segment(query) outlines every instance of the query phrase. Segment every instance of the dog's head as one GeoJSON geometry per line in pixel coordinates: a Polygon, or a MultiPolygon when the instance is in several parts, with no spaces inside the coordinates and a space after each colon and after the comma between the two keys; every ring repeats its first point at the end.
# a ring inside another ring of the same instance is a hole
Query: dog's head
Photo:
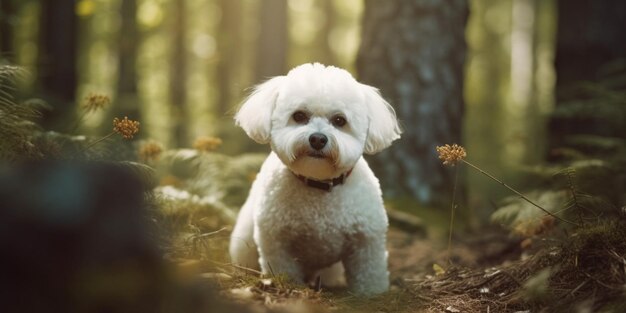
{"type": "Polygon", "coordinates": [[[275,77],[256,87],[235,116],[236,121],[252,139],[260,143],[270,143],[273,150],[285,164],[295,173],[317,179],[327,179],[336,177],[352,168],[363,153],[374,154],[386,148],[395,140],[399,138],[401,132],[393,108],[386,102],[375,88],[359,83],[345,70],[316,63],[301,65],[293,69],[285,76],[275,77]]]}

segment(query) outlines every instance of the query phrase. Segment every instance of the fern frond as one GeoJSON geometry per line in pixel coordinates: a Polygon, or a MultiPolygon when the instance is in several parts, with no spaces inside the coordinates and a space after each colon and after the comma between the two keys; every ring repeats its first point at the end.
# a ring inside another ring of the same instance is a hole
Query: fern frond
{"type": "Polygon", "coordinates": [[[14,93],[17,81],[25,76],[26,72],[20,67],[9,65],[0,65],[0,139],[0,159],[4,160],[13,161],[20,158],[39,158],[42,156],[35,145],[32,141],[33,134],[39,130],[38,125],[32,120],[39,115],[39,110],[35,107],[28,105],[24,105],[18,104],[15,98],[14,93]]]}

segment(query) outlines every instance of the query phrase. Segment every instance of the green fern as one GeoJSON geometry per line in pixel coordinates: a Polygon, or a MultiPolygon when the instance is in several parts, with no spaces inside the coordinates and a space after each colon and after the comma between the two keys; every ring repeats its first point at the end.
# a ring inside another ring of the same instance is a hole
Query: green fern
{"type": "Polygon", "coordinates": [[[15,161],[21,158],[39,158],[43,156],[32,141],[32,135],[40,129],[33,120],[40,116],[41,109],[45,107],[42,103],[35,101],[31,101],[18,104],[14,96],[16,89],[16,84],[25,74],[24,70],[18,67],[9,65],[0,65],[0,139],[0,159],[8,161],[15,161]]]}
{"type": "Polygon", "coordinates": [[[201,152],[189,149],[165,151],[156,166],[159,177],[174,177],[180,181],[181,187],[193,194],[205,197],[212,197],[237,210],[244,202],[252,182],[266,156],[265,154],[249,154],[233,157],[213,152],[201,152]]]}

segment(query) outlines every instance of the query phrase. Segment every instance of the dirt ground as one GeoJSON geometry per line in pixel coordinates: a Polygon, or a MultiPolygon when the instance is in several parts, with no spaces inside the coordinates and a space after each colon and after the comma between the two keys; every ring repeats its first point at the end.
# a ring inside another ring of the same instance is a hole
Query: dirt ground
{"type": "Polygon", "coordinates": [[[352,296],[343,288],[329,289],[322,287],[317,291],[314,285],[307,288],[290,285],[279,278],[257,279],[250,275],[242,277],[235,275],[234,281],[221,281],[223,295],[240,303],[256,312],[431,312],[462,312],[445,303],[434,303],[432,298],[422,297],[417,287],[422,282],[433,278],[450,268],[485,268],[501,263],[508,258],[520,257],[519,241],[509,238],[505,232],[490,228],[474,235],[454,236],[449,254],[447,247],[447,239],[440,235],[430,236],[391,227],[388,233],[389,266],[391,283],[390,292],[384,295],[368,299],[363,299],[352,296]]]}

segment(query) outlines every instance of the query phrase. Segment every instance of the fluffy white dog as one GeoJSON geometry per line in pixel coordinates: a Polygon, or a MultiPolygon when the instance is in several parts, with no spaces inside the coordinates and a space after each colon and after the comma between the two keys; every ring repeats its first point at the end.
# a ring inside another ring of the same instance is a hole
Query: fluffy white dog
{"type": "Polygon", "coordinates": [[[285,274],[295,282],[306,283],[320,274],[323,284],[341,281],[345,270],[345,278],[351,291],[361,295],[371,295],[385,292],[389,285],[386,245],[387,218],[378,181],[362,156],[363,153],[374,154],[389,146],[401,133],[393,108],[382,98],[377,89],[357,82],[346,70],[316,63],[300,65],[286,75],[273,78],[258,86],[244,103],[235,117],[237,124],[243,128],[249,137],[260,143],[269,143],[273,151],[264,163],[239,214],[230,242],[230,255],[234,263],[245,267],[261,269],[263,273],[285,274]]]}

